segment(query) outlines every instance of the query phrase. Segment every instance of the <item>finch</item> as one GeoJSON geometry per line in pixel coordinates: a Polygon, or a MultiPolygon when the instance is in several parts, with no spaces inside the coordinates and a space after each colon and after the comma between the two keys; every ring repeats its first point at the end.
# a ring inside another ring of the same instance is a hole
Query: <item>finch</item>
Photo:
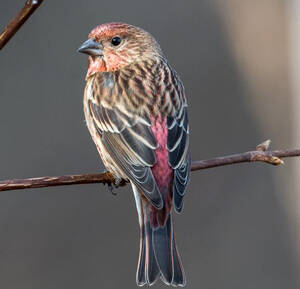
{"type": "Polygon", "coordinates": [[[140,227],[140,248],[138,265],[136,277],[137,285],[152,285],[160,278],[165,284],[175,286],[185,286],[186,279],[181,260],[175,242],[172,215],[173,208],[179,214],[183,208],[183,201],[190,176],[190,169],[191,161],[189,147],[189,131],[187,105],[183,84],[174,69],[168,63],[159,45],[149,33],[140,28],[124,23],[106,23],[98,26],[91,31],[87,40],[80,47],[78,51],[89,55],[89,60],[84,97],[84,109],[85,117],[88,128],[106,169],[112,173],[116,180],[128,180],[131,184],[136,203],[140,227]]]}

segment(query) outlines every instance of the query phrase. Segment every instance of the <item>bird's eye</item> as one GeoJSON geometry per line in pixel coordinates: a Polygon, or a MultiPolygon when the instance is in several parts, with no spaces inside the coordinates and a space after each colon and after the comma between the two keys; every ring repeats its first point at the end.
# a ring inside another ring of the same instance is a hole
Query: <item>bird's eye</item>
{"type": "Polygon", "coordinates": [[[119,37],[113,37],[111,40],[112,45],[117,46],[121,43],[122,39],[119,37]]]}

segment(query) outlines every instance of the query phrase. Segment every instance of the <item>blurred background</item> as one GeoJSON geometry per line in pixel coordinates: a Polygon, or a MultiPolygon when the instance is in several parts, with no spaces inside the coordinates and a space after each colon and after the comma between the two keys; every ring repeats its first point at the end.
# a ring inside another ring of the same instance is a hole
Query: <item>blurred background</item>
{"type": "MultiPolygon", "coordinates": [[[[272,148],[300,148],[300,0],[253,0],[127,1],[65,0],[61,1],[45,1],[32,17],[0,53],[0,179],[4,179],[100,172],[104,170],[84,122],[82,102],[88,58],[75,52],[93,27],[103,22],[122,21],[142,27],[153,34],[161,45],[169,61],[179,73],[186,87],[191,125],[191,147],[194,160],[251,150],[265,139],[272,139],[272,148]]],[[[187,275],[187,288],[226,289],[298,289],[300,284],[300,159],[285,160],[285,165],[277,168],[264,164],[243,164],[193,172],[183,214],[175,217],[177,241],[187,275]]],[[[138,223],[134,199],[129,187],[119,189],[116,197],[100,184],[6,192],[0,193],[0,289],[40,289],[135,288],[135,276],[139,247],[138,223]]],[[[0,27],[4,27],[19,10],[25,1],[0,1],[0,27]]],[[[153,288],[167,288],[158,282],[153,288]]]]}

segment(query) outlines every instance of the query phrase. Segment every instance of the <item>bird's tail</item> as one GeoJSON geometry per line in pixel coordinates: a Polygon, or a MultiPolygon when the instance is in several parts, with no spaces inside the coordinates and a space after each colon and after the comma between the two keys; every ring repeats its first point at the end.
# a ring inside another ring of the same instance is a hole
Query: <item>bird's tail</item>
{"type": "Polygon", "coordinates": [[[171,213],[168,216],[165,225],[155,228],[151,227],[149,214],[150,206],[149,202],[141,198],[136,187],[132,184],[135,197],[139,217],[140,229],[140,249],[138,265],[136,277],[137,285],[142,286],[146,284],[151,285],[155,283],[159,277],[165,284],[175,286],[185,286],[186,280],[181,260],[176,247],[171,213]]]}

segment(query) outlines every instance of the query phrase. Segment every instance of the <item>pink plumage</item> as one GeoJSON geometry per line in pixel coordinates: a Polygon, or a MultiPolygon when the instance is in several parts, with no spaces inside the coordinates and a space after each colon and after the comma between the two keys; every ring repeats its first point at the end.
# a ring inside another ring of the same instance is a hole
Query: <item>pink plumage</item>
{"type": "Polygon", "coordinates": [[[155,151],[156,159],[156,164],[151,168],[152,172],[162,196],[164,203],[164,207],[160,210],[152,209],[151,211],[150,224],[155,228],[158,226],[164,226],[171,209],[172,203],[173,187],[172,189],[174,173],[173,175],[173,169],[169,166],[169,153],[167,149],[167,145],[168,129],[166,125],[166,117],[160,117],[154,118],[152,116],[151,122],[152,126],[151,127],[153,134],[157,141],[159,145],[155,151]]]}

